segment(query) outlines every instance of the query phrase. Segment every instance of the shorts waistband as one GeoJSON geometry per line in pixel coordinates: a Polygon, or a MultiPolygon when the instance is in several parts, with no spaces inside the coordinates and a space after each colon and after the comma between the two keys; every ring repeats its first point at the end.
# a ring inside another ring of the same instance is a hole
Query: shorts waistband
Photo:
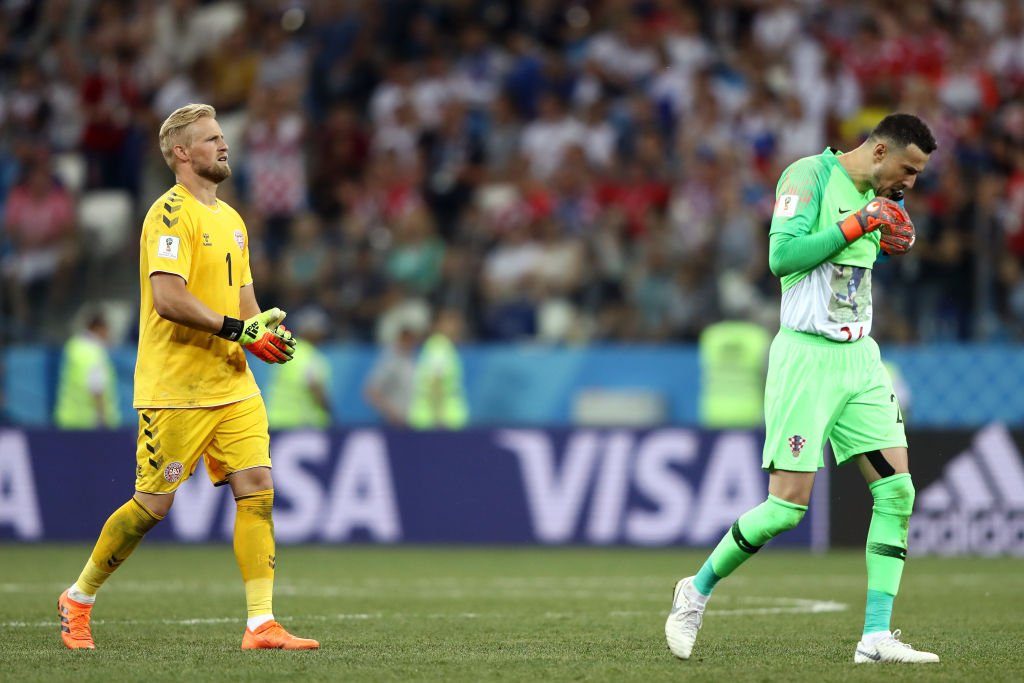
{"type": "Polygon", "coordinates": [[[854,347],[870,337],[866,336],[856,340],[850,341],[839,341],[830,339],[821,335],[797,331],[784,327],[780,327],[779,334],[788,337],[793,340],[799,342],[834,348],[843,347],[854,347]]]}

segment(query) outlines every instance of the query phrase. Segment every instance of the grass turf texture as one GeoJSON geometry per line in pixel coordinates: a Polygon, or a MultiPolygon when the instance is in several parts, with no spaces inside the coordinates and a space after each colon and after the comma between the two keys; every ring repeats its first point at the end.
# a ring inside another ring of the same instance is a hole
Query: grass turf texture
{"type": "Polygon", "coordinates": [[[718,587],[691,661],[676,661],[664,646],[663,625],[675,579],[696,570],[706,553],[658,550],[610,549],[279,547],[275,615],[295,634],[320,639],[323,648],[316,653],[239,652],[245,614],[243,590],[228,546],[180,546],[145,543],[105,586],[93,615],[97,652],[69,652],[59,643],[55,598],[76,576],[89,550],[84,546],[0,546],[0,680],[44,681],[402,680],[716,680],[895,680],[1021,680],[1024,675],[1021,641],[1024,606],[1024,560],[911,558],[896,605],[895,622],[911,643],[940,654],[941,664],[913,667],[851,664],[862,621],[865,579],[861,552],[836,552],[820,556],[766,550],[718,587]]]}

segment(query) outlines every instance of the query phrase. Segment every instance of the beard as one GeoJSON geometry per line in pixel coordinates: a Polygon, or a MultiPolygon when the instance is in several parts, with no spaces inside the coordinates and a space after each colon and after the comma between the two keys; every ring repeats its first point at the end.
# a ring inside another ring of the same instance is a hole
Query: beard
{"type": "Polygon", "coordinates": [[[231,170],[228,162],[217,162],[210,166],[196,169],[196,174],[201,177],[214,183],[219,184],[231,176],[231,170]]]}

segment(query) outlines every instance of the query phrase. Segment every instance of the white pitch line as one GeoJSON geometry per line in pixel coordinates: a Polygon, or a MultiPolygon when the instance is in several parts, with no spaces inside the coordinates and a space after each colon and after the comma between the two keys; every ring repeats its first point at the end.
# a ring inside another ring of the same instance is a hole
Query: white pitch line
{"type": "MultiPolygon", "coordinates": [[[[723,609],[710,608],[707,616],[739,616],[793,614],[815,614],[845,611],[848,607],[845,603],[794,598],[760,598],[756,601],[784,603],[774,607],[723,609]]],[[[433,613],[378,613],[340,613],[328,615],[301,615],[297,620],[333,621],[383,619],[478,619],[482,618],[503,619],[513,616],[508,614],[487,612],[433,613]]],[[[194,626],[245,622],[239,617],[219,617],[213,618],[135,620],[131,619],[102,619],[92,621],[96,625],[149,625],[194,626]]],[[[55,628],[58,623],[54,620],[39,621],[16,621],[0,622],[0,628],[55,628]]],[[[660,610],[626,611],[614,610],[606,613],[609,618],[626,618],[664,616],[664,612],[660,610]]],[[[546,612],[538,614],[539,619],[565,619],[591,615],[574,612],[546,612]]]]}

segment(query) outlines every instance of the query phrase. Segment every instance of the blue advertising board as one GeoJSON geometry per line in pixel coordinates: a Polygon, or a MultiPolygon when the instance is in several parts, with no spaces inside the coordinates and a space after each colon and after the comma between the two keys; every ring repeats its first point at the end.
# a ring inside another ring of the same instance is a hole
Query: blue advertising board
{"type": "MultiPolygon", "coordinates": [[[[757,432],[713,432],[675,428],[644,430],[494,429],[451,433],[369,429],[274,433],[271,446],[275,485],[275,532],[279,543],[401,543],[610,544],[653,546],[706,546],[715,544],[740,514],[765,499],[767,477],[760,468],[761,434],[757,432]]],[[[26,541],[93,540],[108,515],[133,493],[135,432],[70,432],[0,429],[0,539],[26,541]]],[[[235,507],[228,487],[214,488],[201,467],[179,489],[170,515],[151,532],[150,538],[191,542],[221,541],[231,539],[235,507]]],[[[783,545],[823,547],[828,543],[827,480],[815,487],[821,494],[799,527],[776,541],[783,545]]]]}

